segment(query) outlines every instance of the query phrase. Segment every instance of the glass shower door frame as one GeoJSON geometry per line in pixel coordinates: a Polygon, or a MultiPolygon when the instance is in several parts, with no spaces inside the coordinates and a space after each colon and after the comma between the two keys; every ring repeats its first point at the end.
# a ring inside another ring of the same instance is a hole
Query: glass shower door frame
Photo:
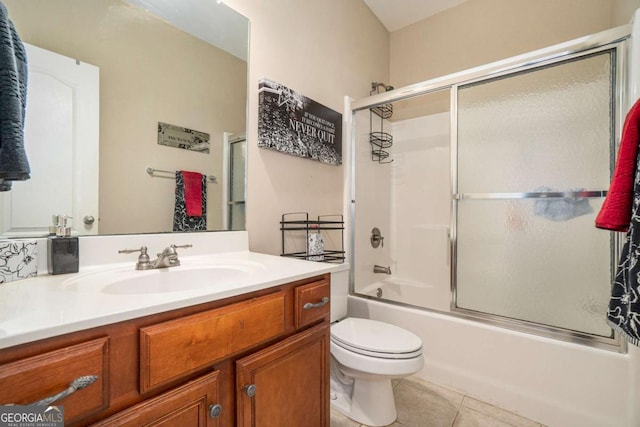
{"type": "MultiPolygon", "coordinates": [[[[506,59],[424,81],[396,89],[392,91],[346,102],[345,113],[348,117],[351,145],[349,151],[350,161],[346,163],[349,167],[348,176],[350,177],[349,192],[346,198],[349,215],[348,227],[350,231],[349,246],[349,258],[352,266],[356,265],[354,225],[355,221],[357,195],[355,189],[356,172],[355,159],[357,138],[355,122],[357,113],[378,106],[408,99],[444,90],[451,90],[451,145],[453,150],[457,144],[456,120],[453,116],[457,108],[456,99],[457,87],[468,84],[474,81],[487,79],[536,66],[547,61],[562,61],[569,55],[577,55],[593,49],[605,50],[615,46],[618,52],[617,82],[621,83],[626,81],[627,58],[631,49],[627,41],[631,35],[631,24],[618,27],[506,59]]],[[[442,311],[388,300],[384,300],[386,303],[440,313],[449,316],[462,318],[565,341],[574,342],[621,352],[626,351],[626,341],[617,337],[608,340],[592,339],[588,336],[564,332],[538,325],[490,316],[480,316],[455,310],[442,311]]],[[[456,214],[455,209],[456,200],[452,198],[452,215],[449,246],[451,265],[451,307],[454,307],[455,277],[455,247],[456,239],[455,218],[456,214]]],[[[618,93],[615,104],[617,114],[616,131],[616,142],[619,138],[622,122],[619,112],[626,106],[626,93],[618,93]]],[[[356,292],[354,267],[350,274],[350,293],[367,299],[380,299],[356,292]]],[[[612,251],[617,258],[620,248],[620,235],[613,238],[612,251]]],[[[452,155],[452,187],[457,193],[455,159],[452,155]]],[[[614,154],[611,155],[611,165],[614,161],[614,154]]],[[[619,84],[617,88],[622,89],[623,84],[619,84]]]]}
{"type": "MultiPolygon", "coordinates": [[[[485,323],[570,342],[574,342],[596,347],[625,352],[626,348],[625,342],[613,332],[610,338],[519,319],[458,307],[457,302],[458,291],[457,276],[458,261],[457,250],[457,234],[458,206],[461,200],[478,199],[532,199],[544,197],[579,197],[583,198],[602,197],[607,193],[599,189],[575,193],[569,192],[547,193],[530,192],[514,193],[482,193],[464,194],[458,192],[458,91],[462,88],[479,83],[521,74],[608,51],[613,51],[614,95],[613,110],[614,114],[609,163],[610,174],[613,170],[622,124],[621,112],[626,101],[623,89],[626,76],[625,72],[626,40],[620,40],[587,49],[578,50],[551,58],[542,58],[538,60],[525,63],[518,67],[451,85],[451,130],[451,176],[452,192],[451,245],[451,312],[456,315],[485,323]]],[[[617,233],[611,232],[611,284],[614,277],[623,238],[617,233]]],[[[605,318],[605,313],[603,313],[603,323],[605,318]]]]}

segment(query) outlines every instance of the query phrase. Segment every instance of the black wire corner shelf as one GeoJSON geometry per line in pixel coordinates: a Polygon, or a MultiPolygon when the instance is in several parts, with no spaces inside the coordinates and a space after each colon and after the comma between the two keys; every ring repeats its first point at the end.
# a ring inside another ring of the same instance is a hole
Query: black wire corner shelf
{"type": "Polygon", "coordinates": [[[337,263],[343,263],[345,259],[344,242],[344,224],[343,215],[338,214],[324,215],[317,216],[317,219],[309,219],[309,214],[306,212],[293,212],[283,214],[280,224],[280,228],[282,237],[282,249],[281,256],[290,257],[306,260],[322,262],[337,263]],[[331,245],[323,248],[322,252],[315,253],[309,253],[309,248],[307,244],[310,233],[320,233],[331,245]],[[301,245],[304,244],[305,250],[301,251],[295,249],[291,250],[291,241],[296,239],[297,238],[301,245]]]}

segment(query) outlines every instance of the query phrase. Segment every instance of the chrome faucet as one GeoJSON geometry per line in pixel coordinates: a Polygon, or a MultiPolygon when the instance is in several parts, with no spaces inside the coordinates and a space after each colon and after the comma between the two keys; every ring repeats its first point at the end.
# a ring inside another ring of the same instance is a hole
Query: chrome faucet
{"type": "Polygon", "coordinates": [[[141,252],[135,267],[137,270],[144,270],[160,268],[165,268],[179,266],[180,262],[178,258],[177,248],[189,248],[193,246],[191,244],[181,245],[180,246],[172,244],[164,249],[162,252],[157,254],[157,258],[151,262],[147,252],[147,247],[143,246],[139,249],[130,249],[120,250],[117,252],[126,254],[136,252],[141,252]]]}
{"type": "Polygon", "coordinates": [[[392,274],[391,271],[390,267],[385,267],[378,265],[374,265],[373,272],[376,273],[382,273],[390,275],[392,274]]]}
{"type": "Polygon", "coordinates": [[[163,268],[168,267],[179,266],[180,262],[178,258],[178,254],[175,248],[188,248],[193,246],[190,244],[178,246],[173,244],[164,249],[162,252],[157,254],[157,259],[151,262],[152,266],[151,268],[163,268]]]}

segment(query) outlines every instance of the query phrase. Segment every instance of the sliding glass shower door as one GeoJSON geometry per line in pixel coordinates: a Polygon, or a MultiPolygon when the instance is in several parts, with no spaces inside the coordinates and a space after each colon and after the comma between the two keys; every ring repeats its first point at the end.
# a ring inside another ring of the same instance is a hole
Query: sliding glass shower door
{"type": "Polygon", "coordinates": [[[591,336],[612,338],[612,331],[604,321],[614,265],[612,233],[594,228],[594,220],[608,188],[615,145],[617,99],[616,95],[617,57],[615,47],[579,54],[567,59],[498,77],[457,86],[453,96],[457,107],[453,130],[458,133],[454,149],[454,220],[455,228],[454,311],[531,323],[591,336]]]}

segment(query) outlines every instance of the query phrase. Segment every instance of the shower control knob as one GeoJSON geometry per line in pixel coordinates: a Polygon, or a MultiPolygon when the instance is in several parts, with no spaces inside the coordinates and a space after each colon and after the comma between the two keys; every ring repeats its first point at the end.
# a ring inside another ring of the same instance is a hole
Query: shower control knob
{"type": "Polygon", "coordinates": [[[381,234],[380,230],[376,227],[374,227],[371,232],[370,241],[373,248],[378,248],[379,246],[384,247],[384,238],[381,234]]]}
{"type": "Polygon", "coordinates": [[[245,390],[248,397],[254,397],[256,392],[256,386],[255,384],[245,385],[245,390]]]}

